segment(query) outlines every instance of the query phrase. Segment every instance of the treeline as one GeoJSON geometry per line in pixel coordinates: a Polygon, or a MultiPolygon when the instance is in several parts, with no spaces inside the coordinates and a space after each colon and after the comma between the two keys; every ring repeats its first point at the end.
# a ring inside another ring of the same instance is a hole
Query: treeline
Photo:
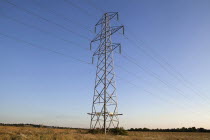
{"type": "Polygon", "coordinates": [[[133,128],[127,130],[129,131],[144,131],[159,132],[210,132],[210,130],[202,128],[191,127],[189,128],[181,127],[183,128],[179,128],[167,129],[157,129],[159,128],[155,129],[141,128],[133,128]]]}
{"type": "MultiPolygon", "coordinates": [[[[166,129],[160,129],[156,128],[158,129],[141,128],[131,128],[126,131],[141,131],[156,132],[210,132],[210,130],[209,129],[201,128],[191,127],[187,128],[183,127],[182,128],[178,128],[166,129]]],[[[65,129],[85,129],[83,128],[78,128],[64,127],[54,126],[50,126],[38,124],[22,124],[24,123],[14,124],[0,123],[0,126],[10,126],[23,127],[27,127],[31,126],[29,127],[44,128],[50,128],[65,129]]]]}
{"type": "Polygon", "coordinates": [[[21,123],[17,124],[12,124],[0,123],[0,126],[10,126],[23,127],[27,127],[27,126],[39,128],[50,128],[65,129],[81,129],[79,128],[64,127],[52,126],[50,126],[38,124],[25,124],[21,123]]]}

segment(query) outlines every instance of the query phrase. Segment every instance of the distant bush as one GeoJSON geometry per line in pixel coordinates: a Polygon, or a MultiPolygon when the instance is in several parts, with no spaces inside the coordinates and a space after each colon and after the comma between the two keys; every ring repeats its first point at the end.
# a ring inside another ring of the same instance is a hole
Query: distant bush
{"type": "MultiPolygon", "coordinates": [[[[108,134],[117,135],[127,135],[127,131],[122,127],[118,128],[112,128],[108,130],[107,131],[108,134]]],[[[91,129],[87,132],[89,133],[94,134],[104,134],[104,129],[100,129],[99,128],[95,129],[91,129]]]]}
{"type": "Polygon", "coordinates": [[[129,131],[144,131],[159,132],[210,132],[210,130],[202,128],[191,127],[189,128],[181,127],[183,128],[179,128],[167,129],[157,129],[159,128],[155,129],[141,128],[133,128],[127,130],[129,131]]]}
{"type": "MultiPolygon", "coordinates": [[[[73,129],[70,127],[63,127],[53,126],[49,126],[38,124],[22,124],[24,123],[16,124],[10,124],[0,123],[0,126],[9,126],[22,127],[26,127],[31,126],[29,127],[43,128],[51,128],[66,129],[73,129]]],[[[79,128],[72,128],[75,129],[81,129],[79,128]]]]}
{"type": "Polygon", "coordinates": [[[104,130],[102,129],[96,128],[98,129],[92,129],[88,130],[88,133],[95,134],[100,134],[104,133],[104,130]]]}
{"type": "Polygon", "coordinates": [[[108,131],[112,134],[117,135],[128,135],[127,131],[122,127],[119,128],[119,127],[115,128],[112,128],[108,131]]]}

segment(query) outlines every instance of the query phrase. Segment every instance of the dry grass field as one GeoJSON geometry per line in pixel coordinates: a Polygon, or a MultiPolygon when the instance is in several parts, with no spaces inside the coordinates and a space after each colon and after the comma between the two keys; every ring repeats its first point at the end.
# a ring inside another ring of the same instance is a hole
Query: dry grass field
{"type": "Polygon", "coordinates": [[[104,135],[98,134],[89,134],[88,135],[87,130],[71,129],[64,129],[44,128],[24,127],[4,126],[0,126],[0,140],[210,140],[210,133],[195,133],[187,132],[189,133],[183,132],[179,132],[181,133],[175,132],[128,132],[128,136],[122,136],[106,135],[106,138],[104,135]]]}

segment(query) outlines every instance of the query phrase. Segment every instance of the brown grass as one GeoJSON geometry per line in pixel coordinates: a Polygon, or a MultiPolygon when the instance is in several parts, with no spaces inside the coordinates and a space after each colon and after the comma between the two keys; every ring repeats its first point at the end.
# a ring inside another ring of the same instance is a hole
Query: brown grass
{"type": "Polygon", "coordinates": [[[62,129],[44,128],[24,127],[4,126],[0,126],[0,140],[210,140],[210,133],[203,133],[179,132],[181,133],[175,132],[128,132],[128,136],[121,136],[107,135],[105,136],[101,134],[89,134],[88,135],[87,130],[71,129],[62,129]]]}

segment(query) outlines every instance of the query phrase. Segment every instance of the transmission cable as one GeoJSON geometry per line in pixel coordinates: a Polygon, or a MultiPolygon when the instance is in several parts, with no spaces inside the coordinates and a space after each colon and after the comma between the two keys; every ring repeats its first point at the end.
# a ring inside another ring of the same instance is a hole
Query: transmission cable
{"type": "Polygon", "coordinates": [[[128,61],[129,61],[134,64],[142,70],[149,75],[153,77],[165,85],[166,85],[166,87],[173,89],[175,89],[176,93],[177,93],[184,97],[189,104],[192,104],[189,102],[192,102],[190,98],[183,93],[183,91],[176,87],[166,82],[160,78],[160,76],[155,73],[151,71],[149,71],[137,63],[129,56],[129,57],[126,55],[122,55],[122,57],[126,59],[128,61]]]}
{"type": "Polygon", "coordinates": [[[91,14],[89,14],[89,12],[83,8],[82,8],[76,4],[69,0],[63,0],[64,2],[78,9],[84,13],[85,14],[91,17],[95,18],[95,16],[91,14]]]}
{"type": "MultiPolygon", "coordinates": [[[[121,66],[115,64],[116,68],[117,67],[121,70],[122,70],[131,75],[137,79],[143,80],[144,81],[148,83],[150,84],[148,85],[152,85],[152,84],[140,77],[134,73],[127,70],[121,66]]],[[[193,108],[192,104],[189,102],[188,101],[190,108],[193,108]]],[[[159,88],[157,89],[162,90],[161,88],[157,87],[155,88],[159,88]]],[[[132,84],[132,83],[131,82],[131,84],[132,84]]],[[[134,86],[135,86],[135,85],[134,84],[134,86]]],[[[169,93],[169,95],[170,95],[170,94],[169,93]]]]}
{"type": "Polygon", "coordinates": [[[14,18],[8,16],[1,13],[0,13],[2,17],[4,17],[12,21],[23,25],[29,28],[31,28],[35,30],[38,30],[39,32],[51,35],[51,36],[56,38],[57,39],[64,41],[70,44],[73,44],[80,47],[82,49],[87,50],[87,49],[83,47],[79,44],[70,40],[66,39],[63,38],[58,35],[54,34],[53,33],[40,28],[33,25],[28,24],[14,18]]]}
{"type": "MultiPolygon", "coordinates": [[[[156,58],[151,55],[141,47],[136,44],[135,46],[136,46],[145,54],[158,64],[170,75],[175,78],[179,81],[181,80],[175,75],[167,69],[166,68],[163,64],[159,62],[156,58]]],[[[183,87],[184,86],[189,89],[193,91],[194,95],[195,94],[204,100],[208,103],[210,102],[206,99],[209,99],[207,97],[203,97],[205,96],[200,94],[200,93],[195,92],[195,90],[194,90],[190,87],[187,85],[185,84],[187,83],[183,83],[183,87]]],[[[130,42],[134,43],[135,45],[135,43],[130,40],[130,42]]]]}
{"type": "Polygon", "coordinates": [[[75,61],[76,61],[86,64],[92,64],[88,62],[77,58],[73,57],[69,55],[66,55],[60,52],[53,50],[49,48],[43,47],[32,43],[18,38],[16,37],[11,36],[0,32],[0,35],[6,38],[8,38],[12,40],[14,40],[18,42],[21,42],[35,48],[40,48],[38,49],[49,51],[49,52],[57,54],[68,57],[74,60],[75,61]]]}
{"type": "Polygon", "coordinates": [[[54,15],[56,15],[61,18],[65,20],[66,21],[73,23],[73,24],[81,27],[86,30],[90,31],[92,33],[94,32],[91,30],[86,26],[80,23],[76,22],[76,21],[71,19],[68,17],[67,17],[60,13],[56,12],[56,10],[53,10],[47,7],[42,5],[39,3],[34,3],[34,4],[43,9],[46,11],[48,11],[54,15]]]}
{"type": "Polygon", "coordinates": [[[66,31],[71,32],[71,33],[76,35],[89,41],[92,41],[87,37],[85,36],[73,31],[68,28],[67,28],[64,26],[54,22],[39,15],[31,11],[16,5],[16,4],[13,3],[7,0],[1,0],[6,2],[11,5],[12,5],[18,9],[19,9],[29,14],[39,18],[40,19],[41,19],[47,22],[55,25],[61,28],[66,31]]]}
{"type": "MultiPolygon", "coordinates": [[[[182,108],[186,106],[180,106],[182,105],[175,103],[177,102],[172,102],[170,99],[170,101],[163,98],[159,96],[158,96],[155,94],[145,89],[142,89],[144,92],[152,96],[153,96],[161,101],[163,101],[163,103],[168,102],[170,104],[171,103],[177,106],[178,106],[183,109],[187,111],[190,111],[195,114],[201,115],[201,112],[196,112],[192,110],[189,110],[189,107],[185,108],[182,108]]],[[[137,87],[140,87],[135,84],[125,79],[118,76],[115,76],[119,79],[122,80],[131,85],[134,85],[132,86],[139,88],[137,87]]],[[[206,114],[205,117],[209,118],[208,114],[207,116],[206,114]]]]}

